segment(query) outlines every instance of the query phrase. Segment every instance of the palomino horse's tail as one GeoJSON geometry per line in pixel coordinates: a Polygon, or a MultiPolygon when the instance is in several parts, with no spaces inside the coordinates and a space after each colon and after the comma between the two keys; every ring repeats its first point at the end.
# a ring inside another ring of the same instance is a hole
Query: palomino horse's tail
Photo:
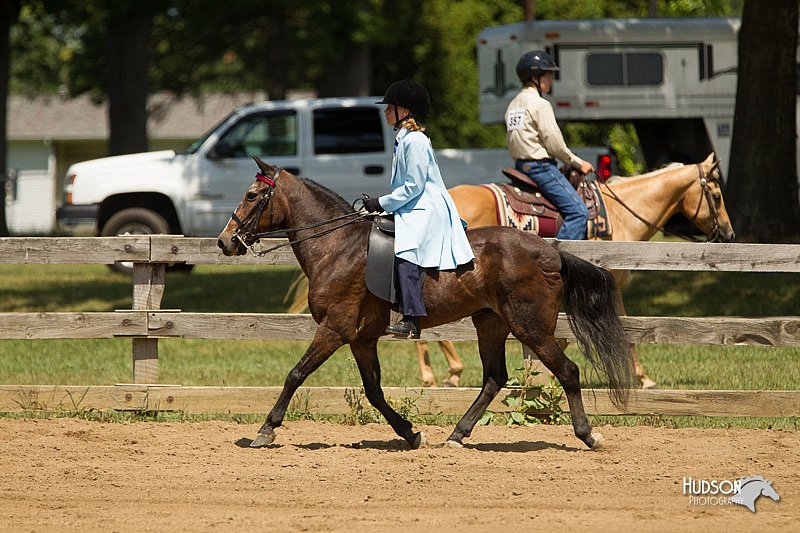
{"type": "Polygon", "coordinates": [[[581,350],[593,368],[605,374],[608,380],[612,403],[619,407],[626,405],[630,388],[634,382],[634,370],[630,344],[617,311],[615,282],[611,274],[607,271],[566,252],[559,252],[562,264],[561,274],[564,285],[564,298],[566,313],[581,350]]]}

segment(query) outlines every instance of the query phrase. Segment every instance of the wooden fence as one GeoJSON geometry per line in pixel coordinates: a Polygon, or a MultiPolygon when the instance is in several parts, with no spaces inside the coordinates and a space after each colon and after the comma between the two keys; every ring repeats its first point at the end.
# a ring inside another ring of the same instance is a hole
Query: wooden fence
{"type": "MultiPolygon", "coordinates": [[[[221,256],[213,239],[172,236],[136,236],[99,238],[0,238],[0,263],[23,264],[110,264],[116,261],[134,262],[132,309],[112,312],[0,313],[0,339],[77,339],[128,337],[132,340],[133,383],[108,386],[0,386],[0,411],[42,408],[75,409],[178,410],[193,412],[261,413],[269,410],[281,387],[188,387],[158,384],[158,339],[163,338],[311,340],[316,325],[308,315],[228,313],[194,313],[160,308],[165,282],[165,264],[179,262],[195,264],[297,264],[290,248],[283,248],[262,258],[221,256]]],[[[554,246],[606,268],[641,270],[733,271],[744,272],[800,272],[800,245],[716,244],[682,243],[552,241],[554,246]]],[[[639,390],[625,412],[612,407],[605,391],[583,391],[588,412],[599,414],[635,414],[800,417],[800,391],[707,391],[639,390]]],[[[689,318],[625,316],[623,325],[635,343],[800,346],[800,316],[760,318],[709,317],[689,318]]],[[[396,387],[385,389],[388,398],[414,395],[420,413],[462,414],[476,396],[476,389],[429,389],[396,387]]],[[[301,388],[296,398],[312,411],[324,414],[350,412],[344,387],[301,388]]],[[[458,322],[424,331],[423,338],[430,340],[477,340],[469,318],[458,322]]],[[[560,337],[573,338],[565,317],[560,315],[557,332],[560,337]]],[[[506,412],[505,390],[489,409],[506,412]]],[[[264,248],[281,241],[263,241],[264,248]]]]}

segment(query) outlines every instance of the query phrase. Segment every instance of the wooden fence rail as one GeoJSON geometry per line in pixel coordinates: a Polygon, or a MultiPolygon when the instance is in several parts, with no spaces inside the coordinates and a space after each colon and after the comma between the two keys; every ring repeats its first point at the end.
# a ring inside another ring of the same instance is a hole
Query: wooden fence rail
{"type": "MultiPolygon", "coordinates": [[[[296,265],[296,260],[290,248],[282,248],[261,258],[251,256],[225,257],[219,252],[214,239],[173,236],[134,236],[91,238],[0,238],[0,264],[110,264],[120,260],[134,262],[132,310],[112,312],[30,313],[0,313],[0,339],[65,339],[126,337],[132,340],[134,385],[104,387],[0,386],[0,410],[46,405],[63,406],[75,401],[76,395],[93,400],[93,407],[131,409],[154,408],[213,411],[212,405],[225,405],[224,412],[263,412],[267,405],[257,400],[276,394],[274,388],[162,387],[158,383],[158,338],[310,340],[316,327],[310,315],[227,313],[197,313],[160,309],[165,283],[166,263],[296,265]],[[32,401],[45,395],[49,402],[32,401]],[[147,398],[143,408],[140,398],[147,398]]],[[[800,245],[563,241],[550,240],[554,246],[608,269],[759,272],[800,272],[800,245]]],[[[800,346],[800,316],[757,318],[719,317],[685,318],[679,317],[625,317],[622,324],[635,343],[800,346]]],[[[640,391],[630,414],[688,414],[760,416],[800,416],[800,391],[640,391]]],[[[454,401],[459,407],[452,412],[463,412],[475,397],[472,389],[453,392],[424,390],[421,397],[431,398],[423,403],[431,413],[446,412],[454,401]]],[[[454,323],[424,331],[423,339],[432,340],[477,340],[469,318],[454,323]]],[[[338,388],[316,388],[310,391],[326,409],[346,413],[343,393],[338,388]]],[[[618,414],[602,392],[587,398],[590,413],[618,414]]],[[[557,335],[569,339],[574,338],[563,313],[559,318],[557,335]]],[[[386,395],[402,395],[416,389],[391,389],[386,395]]],[[[261,242],[263,248],[286,241],[274,239],[261,242]]]]}

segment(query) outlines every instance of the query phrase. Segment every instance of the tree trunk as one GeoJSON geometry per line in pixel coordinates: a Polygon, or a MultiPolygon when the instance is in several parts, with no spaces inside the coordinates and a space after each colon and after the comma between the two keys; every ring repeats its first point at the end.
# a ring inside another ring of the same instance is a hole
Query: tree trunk
{"type": "Polygon", "coordinates": [[[17,1],[9,1],[0,6],[0,179],[0,217],[0,236],[8,236],[9,232],[6,219],[6,185],[8,176],[7,159],[7,108],[8,86],[10,74],[10,27],[17,20],[21,4],[17,1]]]}
{"type": "Polygon", "coordinates": [[[148,46],[152,23],[152,17],[131,13],[124,15],[112,16],[108,23],[107,46],[108,76],[109,120],[110,133],[108,147],[109,154],[114,155],[146,151],[148,147],[147,128],[147,102],[148,46]]]}
{"type": "Polygon", "coordinates": [[[738,46],[738,69],[737,92],[727,193],[727,205],[738,239],[759,242],[800,242],[800,201],[798,197],[796,119],[797,86],[796,53],[798,34],[798,0],[745,0],[738,46]]]}
{"type": "Polygon", "coordinates": [[[292,14],[286,2],[275,1],[265,5],[265,9],[269,14],[268,19],[269,23],[265,28],[261,41],[264,61],[264,87],[269,100],[279,100],[285,98],[289,85],[290,57],[302,58],[302,54],[298,56],[292,56],[286,51],[290,36],[290,32],[294,30],[294,25],[292,21],[292,14]]]}
{"type": "Polygon", "coordinates": [[[350,52],[343,55],[339,61],[330,65],[326,70],[326,74],[320,85],[320,96],[325,97],[358,96],[369,96],[371,92],[370,84],[371,80],[371,51],[368,44],[355,44],[350,47],[350,52]]]}

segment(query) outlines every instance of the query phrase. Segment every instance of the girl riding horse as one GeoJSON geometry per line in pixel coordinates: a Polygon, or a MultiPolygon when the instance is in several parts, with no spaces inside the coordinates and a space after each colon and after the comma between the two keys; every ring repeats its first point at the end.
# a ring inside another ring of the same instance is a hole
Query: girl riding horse
{"type": "Polygon", "coordinates": [[[386,122],[398,132],[396,136],[391,178],[392,192],[379,198],[365,198],[364,207],[369,211],[395,213],[395,265],[400,293],[400,309],[403,314],[402,320],[386,329],[386,333],[399,338],[420,338],[420,318],[427,315],[422,288],[426,269],[452,270],[471,261],[474,257],[454,204],[442,179],[431,144],[419,122],[427,113],[430,105],[430,97],[424,86],[412,80],[402,80],[391,84],[380,103],[387,104],[385,111],[386,122]]]}

